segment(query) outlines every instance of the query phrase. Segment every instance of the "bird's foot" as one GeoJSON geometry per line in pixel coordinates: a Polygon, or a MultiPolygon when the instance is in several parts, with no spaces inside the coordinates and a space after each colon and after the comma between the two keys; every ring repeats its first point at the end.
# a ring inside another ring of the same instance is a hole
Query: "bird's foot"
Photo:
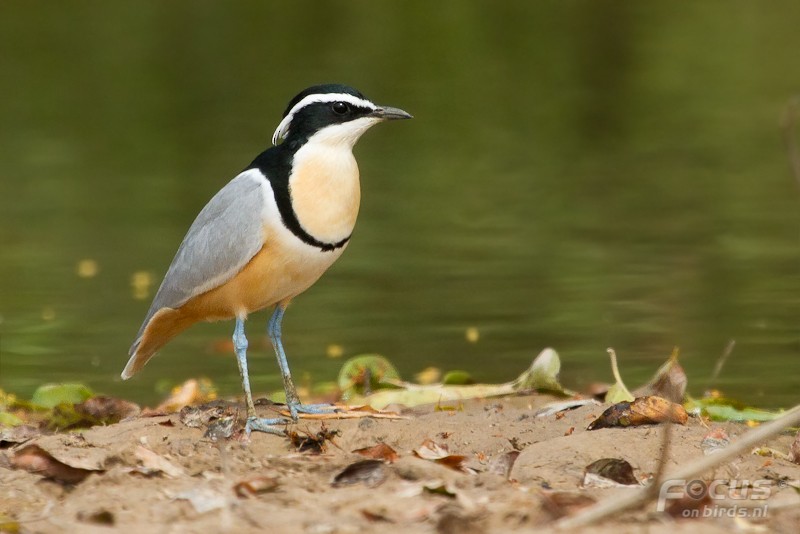
{"type": "Polygon", "coordinates": [[[245,432],[249,436],[252,431],[256,431],[263,432],[280,436],[286,436],[286,433],[283,427],[291,421],[284,418],[261,418],[254,416],[250,416],[247,420],[245,428],[245,432]]]}
{"type": "Polygon", "coordinates": [[[253,431],[263,432],[281,436],[286,436],[285,426],[298,420],[300,414],[326,414],[338,412],[341,409],[331,404],[311,404],[289,403],[288,408],[292,419],[282,418],[262,418],[255,416],[248,417],[246,423],[245,430],[248,436],[253,431]]]}
{"type": "Polygon", "coordinates": [[[321,414],[327,414],[339,412],[340,408],[330,404],[312,404],[288,403],[288,408],[293,421],[297,421],[299,413],[316,415],[321,414]]]}

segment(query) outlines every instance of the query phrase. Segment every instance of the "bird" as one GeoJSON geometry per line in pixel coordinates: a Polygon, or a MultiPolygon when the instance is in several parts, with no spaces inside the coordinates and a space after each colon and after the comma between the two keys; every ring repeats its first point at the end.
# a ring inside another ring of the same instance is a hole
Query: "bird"
{"type": "Polygon", "coordinates": [[[356,142],[371,126],[384,121],[413,118],[402,109],[375,104],[356,89],[342,84],[322,84],[307,88],[290,100],[272,137],[272,144],[211,198],[192,223],[164,277],[129,352],[130,358],[120,376],[126,380],[139,371],[165,344],[192,325],[202,321],[235,320],[233,343],[246,403],[246,433],[255,430],[284,436],[285,418],[258,418],[254,405],[249,380],[247,356],[248,345],[244,325],[249,314],[267,308],[275,308],[266,328],[279,364],[290,418],[296,422],[300,413],[321,413],[334,407],[301,403],[291,376],[282,341],[281,323],[290,301],[313,285],[344,251],[351,239],[360,205],[360,173],[352,151],[356,142]]]}

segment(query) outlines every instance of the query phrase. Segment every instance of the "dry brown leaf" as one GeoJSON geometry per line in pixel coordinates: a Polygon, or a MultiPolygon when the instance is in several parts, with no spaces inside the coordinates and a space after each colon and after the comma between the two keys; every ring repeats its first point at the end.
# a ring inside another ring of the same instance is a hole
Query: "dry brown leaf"
{"type": "Polygon", "coordinates": [[[373,511],[366,509],[362,509],[361,513],[364,518],[371,522],[382,522],[395,523],[392,519],[387,516],[383,510],[379,511],[373,511]]]}
{"type": "Polygon", "coordinates": [[[799,430],[794,440],[790,446],[789,451],[789,455],[792,462],[796,464],[800,464],[800,432],[799,430]]]}
{"type": "Polygon", "coordinates": [[[393,448],[386,444],[381,442],[373,446],[354,450],[352,452],[359,454],[368,458],[383,460],[388,463],[393,463],[400,457],[393,448]]]}
{"type": "Polygon", "coordinates": [[[654,424],[666,422],[685,424],[688,419],[688,414],[682,406],[660,397],[650,396],[648,397],[639,397],[631,402],[624,401],[615,404],[607,409],[587,427],[587,430],[594,430],[602,428],[638,426],[648,424],[654,424]]]}
{"type": "Polygon", "coordinates": [[[135,452],[135,457],[141,462],[142,466],[136,470],[147,475],[155,474],[160,472],[172,478],[178,478],[185,475],[184,470],[179,466],[171,462],[164,457],[143,446],[139,445],[135,452]]]}
{"type": "Polygon", "coordinates": [[[633,469],[630,463],[622,459],[612,458],[604,458],[587,465],[584,471],[582,487],[613,487],[621,485],[625,486],[640,485],[639,480],[634,476],[633,469]]]}
{"type": "Polygon", "coordinates": [[[470,474],[476,474],[475,470],[465,466],[464,463],[468,457],[461,455],[456,455],[450,454],[446,445],[441,445],[430,439],[425,439],[421,446],[413,451],[415,455],[422,459],[433,461],[440,464],[455,470],[464,472],[470,474]]]}
{"type": "Polygon", "coordinates": [[[6,428],[0,428],[0,449],[5,448],[9,446],[23,443],[41,435],[42,431],[34,426],[28,425],[21,425],[16,427],[6,428]]]}
{"type": "Polygon", "coordinates": [[[507,480],[511,479],[511,473],[514,464],[520,454],[520,451],[515,450],[495,456],[490,463],[488,468],[488,472],[501,476],[507,480]]]}
{"type": "Polygon", "coordinates": [[[13,468],[22,469],[32,473],[38,474],[62,483],[71,484],[79,483],[92,473],[101,471],[74,467],[56,459],[52,455],[42,448],[35,444],[31,444],[15,451],[11,457],[10,463],[13,468]]]}
{"type": "Polygon", "coordinates": [[[137,415],[141,412],[141,408],[136,404],[122,399],[105,396],[94,396],[79,404],[75,405],[75,411],[100,423],[105,424],[111,424],[119,422],[123,419],[137,415]]]}
{"type": "Polygon", "coordinates": [[[278,476],[272,476],[260,475],[240,481],[233,488],[238,497],[243,498],[254,496],[273,491],[279,486],[278,476]]]}
{"type": "Polygon", "coordinates": [[[153,410],[157,413],[173,413],[178,411],[185,406],[207,402],[214,400],[216,396],[213,386],[209,380],[205,379],[189,379],[180,386],[173,389],[170,396],[153,410]]]}
{"type": "Polygon", "coordinates": [[[683,401],[688,382],[687,376],[684,370],[678,361],[678,348],[676,347],[669,359],[655,374],[651,381],[634,391],[634,395],[638,397],[647,396],[656,396],[661,397],[676,403],[682,403],[683,401]]]}
{"type": "Polygon", "coordinates": [[[425,439],[420,447],[414,450],[415,455],[422,459],[429,460],[437,460],[445,457],[450,454],[447,446],[439,444],[430,439],[425,439]]]}
{"type": "Polygon", "coordinates": [[[334,487],[340,487],[353,484],[362,483],[369,487],[376,487],[385,482],[387,475],[384,465],[384,462],[380,460],[369,459],[359,461],[349,465],[335,476],[330,484],[334,487]]]}

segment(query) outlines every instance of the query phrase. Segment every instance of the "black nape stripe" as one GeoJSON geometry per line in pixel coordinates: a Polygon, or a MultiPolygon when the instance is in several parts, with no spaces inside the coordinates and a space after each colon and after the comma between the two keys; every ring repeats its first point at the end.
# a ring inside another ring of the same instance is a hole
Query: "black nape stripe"
{"type": "Polygon", "coordinates": [[[291,174],[292,162],[295,153],[305,142],[285,142],[277,146],[272,147],[261,153],[245,170],[258,169],[267,179],[270,183],[283,224],[288,229],[297,237],[306,244],[316,247],[325,252],[342,248],[350,239],[351,235],[335,243],[321,241],[312,236],[302,227],[292,206],[289,188],[289,178],[291,174]]]}

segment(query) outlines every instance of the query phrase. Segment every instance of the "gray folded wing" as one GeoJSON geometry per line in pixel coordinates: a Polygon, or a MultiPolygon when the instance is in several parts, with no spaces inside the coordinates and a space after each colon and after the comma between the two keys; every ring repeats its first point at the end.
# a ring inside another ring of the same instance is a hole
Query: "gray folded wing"
{"type": "Polygon", "coordinates": [[[239,175],[220,190],[199,213],[183,240],[171,264],[137,335],[137,340],[131,349],[134,350],[146,326],[155,313],[162,308],[179,308],[191,298],[224,284],[242,269],[262,247],[264,242],[262,215],[264,203],[263,190],[264,180],[254,169],[239,175]]]}

